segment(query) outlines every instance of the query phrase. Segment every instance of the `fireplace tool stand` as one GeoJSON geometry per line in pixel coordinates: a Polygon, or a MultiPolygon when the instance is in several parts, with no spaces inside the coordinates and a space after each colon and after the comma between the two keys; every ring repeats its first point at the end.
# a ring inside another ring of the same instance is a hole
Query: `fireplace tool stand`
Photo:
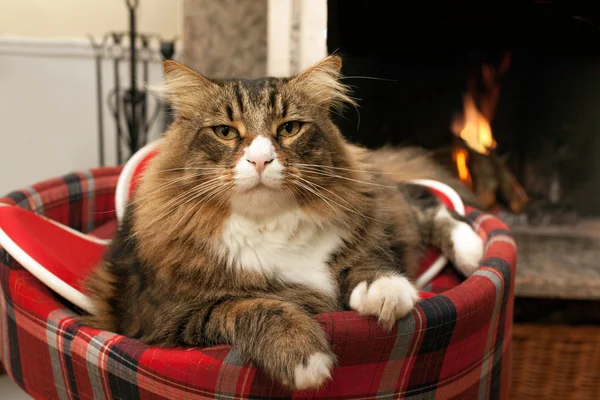
{"type": "Polygon", "coordinates": [[[156,123],[162,111],[165,128],[171,121],[171,111],[168,105],[156,98],[153,108],[149,100],[152,94],[147,91],[150,62],[157,59],[172,59],[175,53],[177,38],[166,40],[156,33],[138,33],[136,23],[139,0],[125,0],[129,19],[129,30],[124,32],[106,32],[100,42],[89,35],[89,39],[94,52],[96,76],[97,123],[99,160],[100,166],[104,166],[106,161],[105,146],[105,129],[104,122],[105,106],[107,106],[115,127],[116,141],[116,161],[120,165],[147,143],[149,131],[156,123]],[[106,59],[111,61],[113,85],[106,97],[103,86],[103,63],[106,59]],[[129,65],[129,73],[127,77],[122,76],[122,66],[125,62],[129,65]],[[138,71],[141,66],[141,80],[138,75],[138,71]]]}

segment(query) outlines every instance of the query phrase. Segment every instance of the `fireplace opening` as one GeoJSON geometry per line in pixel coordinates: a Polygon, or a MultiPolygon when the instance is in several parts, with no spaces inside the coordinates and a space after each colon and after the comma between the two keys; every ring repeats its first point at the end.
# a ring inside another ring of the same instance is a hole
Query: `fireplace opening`
{"type": "Polygon", "coordinates": [[[407,7],[388,2],[328,0],[328,51],[344,56],[343,72],[360,103],[358,110],[348,109],[337,121],[349,139],[372,148],[387,144],[422,146],[429,150],[477,194],[486,209],[496,212],[514,229],[569,232],[578,235],[600,235],[600,148],[600,5],[575,2],[564,3],[547,1],[520,2],[518,6],[498,3],[484,7],[465,2],[407,7]]]}

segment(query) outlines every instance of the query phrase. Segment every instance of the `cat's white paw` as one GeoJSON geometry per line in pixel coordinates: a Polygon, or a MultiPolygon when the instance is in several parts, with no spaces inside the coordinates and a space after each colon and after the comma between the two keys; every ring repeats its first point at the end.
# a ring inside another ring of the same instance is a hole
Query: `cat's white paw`
{"type": "Polygon", "coordinates": [[[349,303],[350,307],[363,315],[372,315],[377,317],[384,328],[390,330],[397,320],[407,315],[413,308],[415,304],[420,298],[417,290],[409,280],[402,276],[389,276],[377,278],[369,287],[365,281],[358,284],[352,292],[349,303]]]}
{"type": "Polygon", "coordinates": [[[294,370],[294,387],[299,390],[312,389],[316,389],[323,385],[327,381],[331,379],[331,370],[334,364],[334,359],[326,353],[319,352],[311,355],[305,363],[302,363],[296,366],[294,370]]]}
{"type": "Polygon", "coordinates": [[[456,267],[461,273],[468,277],[472,275],[479,266],[479,264],[484,254],[484,245],[483,241],[476,233],[469,224],[462,222],[457,222],[453,228],[451,234],[455,256],[456,267]]]}

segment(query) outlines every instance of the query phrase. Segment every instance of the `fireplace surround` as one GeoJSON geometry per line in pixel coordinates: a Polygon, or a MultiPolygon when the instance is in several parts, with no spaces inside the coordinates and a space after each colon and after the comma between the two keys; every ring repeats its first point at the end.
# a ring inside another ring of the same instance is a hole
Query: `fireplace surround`
{"type": "Polygon", "coordinates": [[[462,111],[463,97],[469,81],[480,72],[483,65],[498,66],[508,52],[511,60],[507,73],[499,81],[500,95],[491,125],[497,145],[496,153],[505,159],[510,169],[531,196],[531,207],[537,207],[546,215],[556,211],[568,214],[568,218],[539,221],[539,212],[533,216],[534,223],[555,224],[573,222],[573,213],[581,217],[600,217],[600,147],[600,28],[600,9],[598,5],[573,2],[529,1],[514,5],[497,2],[483,6],[470,2],[448,2],[444,5],[411,6],[394,9],[395,5],[385,2],[329,0],[328,5],[328,50],[345,56],[343,71],[360,101],[360,109],[349,109],[338,122],[348,137],[369,147],[375,147],[386,143],[419,145],[435,151],[450,145],[453,139],[450,129],[453,118],[462,111]]]}

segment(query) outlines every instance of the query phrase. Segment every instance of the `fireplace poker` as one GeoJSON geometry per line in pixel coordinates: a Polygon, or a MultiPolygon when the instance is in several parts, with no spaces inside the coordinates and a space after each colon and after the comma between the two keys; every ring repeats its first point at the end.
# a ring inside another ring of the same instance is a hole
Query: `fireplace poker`
{"type": "Polygon", "coordinates": [[[102,82],[103,78],[102,71],[102,52],[108,37],[109,36],[105,34],[101,42],[96,42],[94,37],[92,35],[88,35],[94,54],[96,74],[96,84],[97,98],[96,97],[97,114],[98,153],[99,165],[105,166],[104,147],[104,136],[103,113],[103,87],[102,82]]]}

